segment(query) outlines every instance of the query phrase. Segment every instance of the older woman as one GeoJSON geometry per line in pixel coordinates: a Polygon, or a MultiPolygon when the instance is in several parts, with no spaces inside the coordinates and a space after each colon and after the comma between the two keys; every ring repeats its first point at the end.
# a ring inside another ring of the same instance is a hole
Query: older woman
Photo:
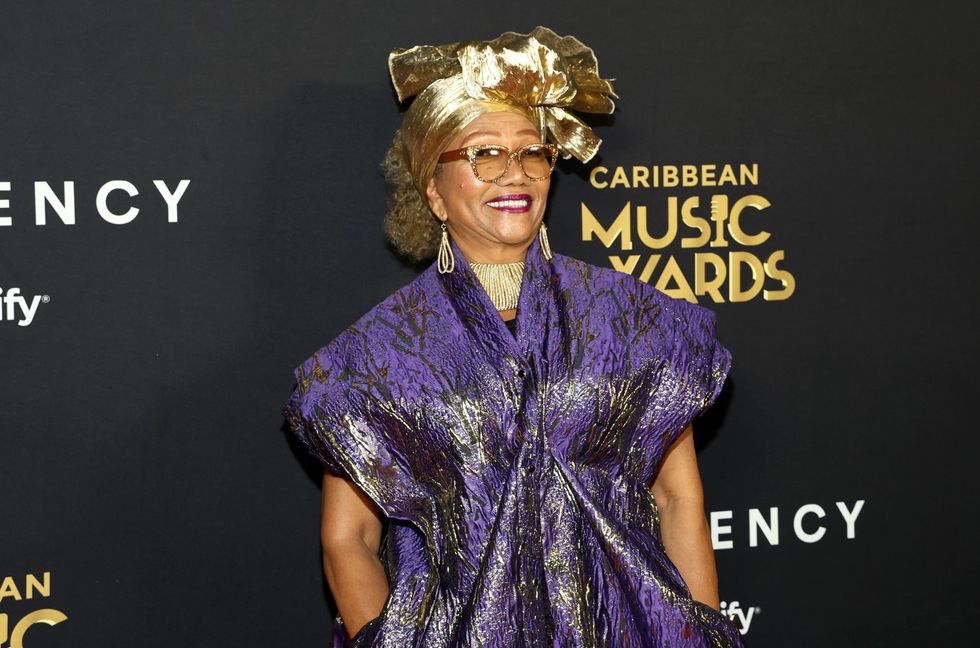
{"type": "Polygon", "coordinates": [[[375,646],[741,646],[736,627],[718,611],[719,594],[693,441],[692,421],[714,402],[730,369],[731,355],[714,337],[714,314],[703,307],[670,297],[631,276],[550,251],[544,220],[552,170],[559,154],[585,161],[594,156],[600,141],[572,112],[612,112],[613,87],[598,75],[594,53],[577,40],[539,26],[528,35],[508,33],[492,40],[394,51],[388,61],[399,99],[415,96],[385,162],[395,191],[385,230],[398,248],[413,259],[437,259],[414,280],[381,302],[295,369],[298,386],[284,410],[293,430],[324,467],[321,534],[325,576],[339,608],[334,645],[375,646]]]}

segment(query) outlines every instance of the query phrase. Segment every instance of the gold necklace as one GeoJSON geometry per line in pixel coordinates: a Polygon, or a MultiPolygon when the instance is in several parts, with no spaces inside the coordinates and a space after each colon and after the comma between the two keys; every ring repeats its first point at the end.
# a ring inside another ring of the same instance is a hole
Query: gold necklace
{"type": "Polygon", "coordinates": [[[498,311],[516,309],[525,266],[524,260],[510,263],[469,263],[471,267],[498,311]]]}

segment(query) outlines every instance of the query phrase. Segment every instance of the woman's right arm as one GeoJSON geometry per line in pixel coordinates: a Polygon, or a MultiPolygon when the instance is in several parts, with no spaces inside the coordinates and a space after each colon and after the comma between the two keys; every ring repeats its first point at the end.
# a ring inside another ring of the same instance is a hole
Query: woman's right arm
{"type": "Polygon", "coordinates": [[[341,617],[351,639],[362,627],[379,615],[389,594],[389,586],[384,569],[378,557],[382,526],[382,514],[360,488],[347,479],[325,472],[322,485],[321,538],[324,572],[341,617]]]}

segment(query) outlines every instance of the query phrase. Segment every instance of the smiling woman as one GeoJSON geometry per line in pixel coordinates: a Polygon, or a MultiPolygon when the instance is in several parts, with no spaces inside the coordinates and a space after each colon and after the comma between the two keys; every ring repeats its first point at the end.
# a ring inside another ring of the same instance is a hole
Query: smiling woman
{"type": "Polygon", "coordinates": [[[324,467],[321,537],[325,575],[338,606],[334,646],[688,646],[739,647],[742,641],[733,623],[719,612],[717,580],[693,441],[693,420],[715,402],[731,366],[731,354],[714,336],[715,313],[690,302],[674,299],[631,276],[551,251],[543,220],[557,155],[589,161],[601,141],[573,112],[612,113],[613,86],[599,75],[594,52],[579,41],[539,26],[529,34],[504,33],[498,39],[395,50],[388,63],[400,101],[415,96],[385,160],[394,191],[384,228],[398,250],[410,258],[436,261],[296,368],[297,388],[284,410],[294,432],[324,467]]]}
{"type": "Polygon", "coordinates": [[[522,115],[510,112],[495,112],[479,116],[463,129],[449,145],[452,149],[483,144],[506,147],[508,157],[494,156],[508,161],[500,165],[497,160],[483,160],[485,153],[468,164],[468,158],[456,156],[456,162],[441,161],[427,187],[427,196],[432,210],[438,219],[447,225],[448,233],[472,263],[508,263],[523,260],[528,246],[542,226],[550,183],[550,159],[545,173],[533,180],[525,173],[522,163],[510,163],[510,151],[517,151],[528,145],[542,144],[542,136],[531,122],[522,115]],[[499,173],[489,183],[483,174],[496,167],[499,173]]]}

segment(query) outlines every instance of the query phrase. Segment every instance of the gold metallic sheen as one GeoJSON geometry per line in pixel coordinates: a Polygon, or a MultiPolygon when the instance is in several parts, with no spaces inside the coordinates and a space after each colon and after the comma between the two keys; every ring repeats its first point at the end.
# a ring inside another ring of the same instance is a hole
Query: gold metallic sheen
{"type": "Polygon", "coordinates": [[[410,168],[416,187],[422,194],[435,169],[436,161],[454,135],[476,117],[488,112],[507,111],[522,114],[537,126],[543,140],[549,139],[558,145],[562,155],[586,162],[594,156],[601,142],[594,132],[570,111],[608,114],[614,111],[612,80],[599,78],[597,61],[593,50],[571,36],[560,37],[549,28],[538,26],[528,34],[507,32],[490,41],[462,41],[438,46],[424,45],[394,50],[389,56],[389,70],[399,101],[417,96],[406,114],[402,130],[411,159],[410,168]]]}
{"type": "Polygon", "coordinates": [[[520,261],[511,263],[481,263],[471,262],[470,266],[483,286],[497,311],[514,309],[517,307],[523,273],[525,268],[525,261],[520,261]]]}

